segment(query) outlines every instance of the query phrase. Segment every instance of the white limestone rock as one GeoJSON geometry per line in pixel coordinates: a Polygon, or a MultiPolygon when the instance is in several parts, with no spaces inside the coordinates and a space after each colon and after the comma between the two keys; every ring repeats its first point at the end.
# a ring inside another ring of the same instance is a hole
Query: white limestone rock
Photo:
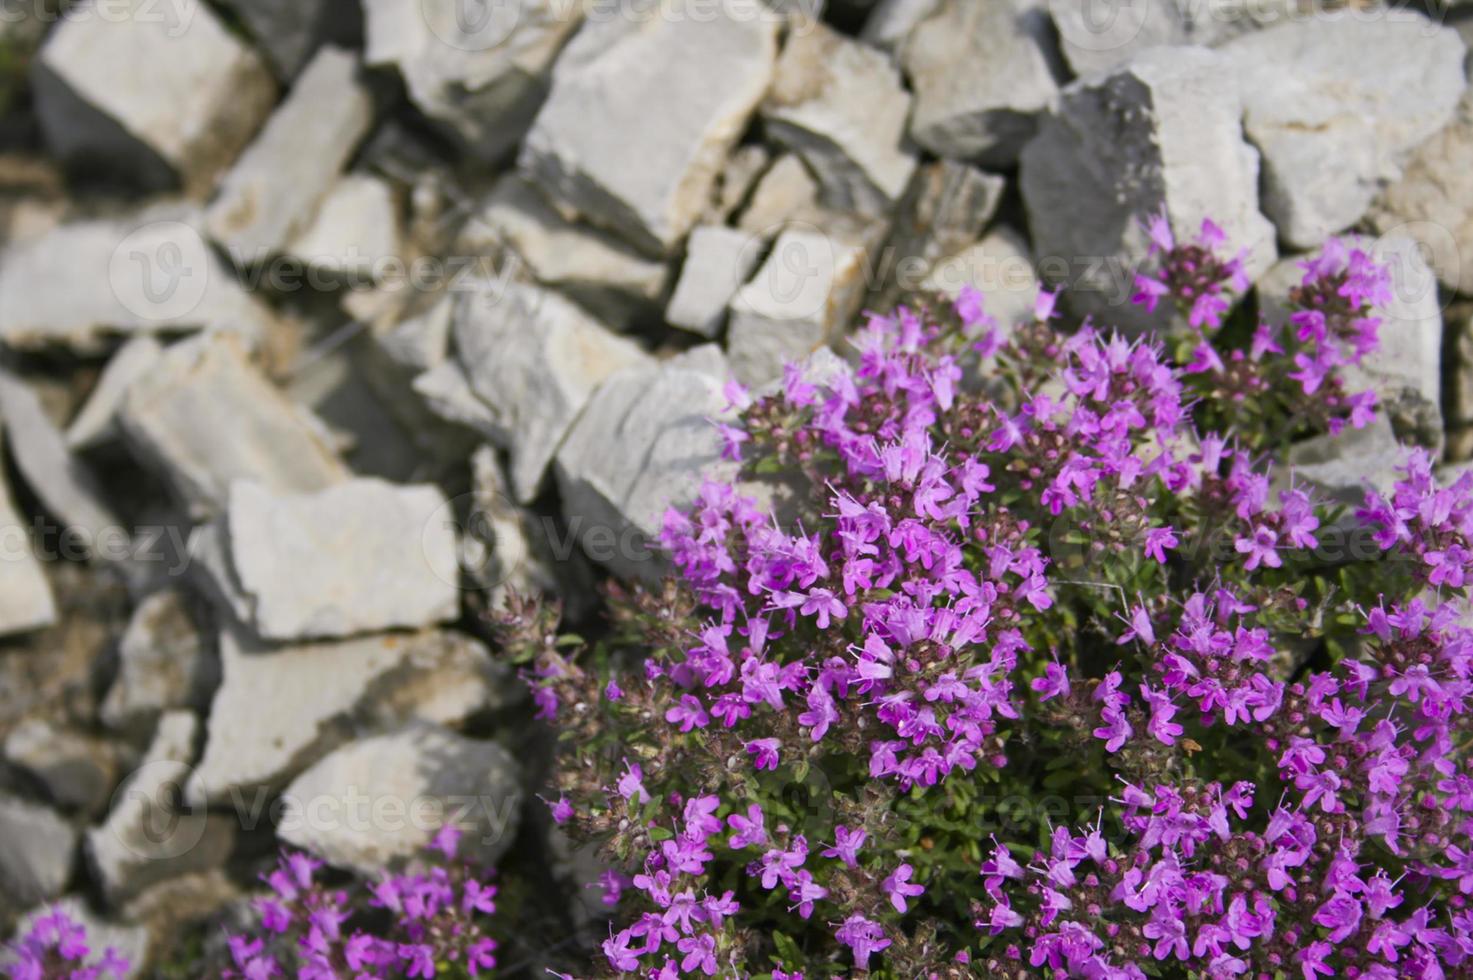
{"type": "Polygon", "coordinates": [[[261,51],[279,78],[289,80],[299,73],[319,46],[326,40],[351,30],[351,18],[332,0],[224,0],[225,4],[247,27],[261,51]]]}
{"type": "Polygon", "coordinates": [[[821,189],[821,203],[832,209],[871,215],[885,215],[904,191],[916,163],[904,142],[912,101],[902,84],[899,72],[883,54],[817,23],[810,29],[790,36],[778,61],[776,75],[760,111],[769,137],[801,156],[815,174],[821,189]]]}
{"type": "Polygon", "coordinates": [[[398,211],[392,188],[384,179],[368,174],[347,174],[338,181],[322,200],[311,223],[286,248],[287,253],[318,269],[350,277],[352,284],[361,287],[401,268],[403,246],[400,235],[398,211]]]}
{"type": "Polygon", "coordinates": [[[373,107],[370,95],[359,79],[356,56],[336,47],[324,47],[314,56],[283,101],[225,178],[206,216],[210,236],[222,245],[238,267],[261,263],[282,250],[310,228],[319,207],[334,186],[346,163],[372,122],[373,107]]]}
{"type": "Polygon", "coordinates": [[[558,580],[545,549],[546,537],[537,533],[534,516],[515,504],[496,451],[490,445],[482,445],[471,456],[473,488],[467,502],[469,506],[459,543],[461,566],[475,585],[486,593],[489,607],[494,609],[503,608],[509,589],[525,596],[556,592],[558,580]]]}
{"type": "Polygon", "coordinates": [[[200,723],[190,711],[170,711],[160,716],[157,729],[143,762],[119,787],[106,820],[85,834],[88,863],[110,904],[115,907],[161,881],[222,866],[234,844],[236,818],[232,815],[208,814],[201,808],[179,806],[177,800],[191,769],[200,723]]]}
{"type": "Polygon", "coordinates": [[[12,727],[4,742],[4,757],[13,765],[31,774],[46,790],[51,800],[63,807],[93,814],[106,803],[117,779],[120,759],[115,745],[37,718],[31,718],[12,727]]]}
{"type": "Polygon", "coordinates": [[[792,225],[781,233],[755,277],[738,291],[730,303],[727,347],[735,377],[746,385],[759,385],[780,376],[785,363],[798,360],[834,339],[856,312],[865,292],[869,255],[876,248],[883,226],[834,219],[822,227],[792,225]]]}
{"type": "Polygon", "coordinates": [[[721,459],[722,440],[714,424],[729,416],[721,379],[695,367],[665,364],[654,367],[631,367],[605,380],[584,409],[557,454],[556,471],[567,523],[589,557],[625,577],[653,581],[663,573],[664,561],[655,549],[664,510],[691,504],[704,476],[729,474],[733,466],[721,459]]]}
{"type": "Polygon", "coordinates": [[[781,156],[766,170],[753,189],[750,200],[737,221],[738,230],[761,237],[766,241],[772,241],[786,224],[814,212],[817,207],[820,186],[797,154],[789,153],[781,156]]]}
{"type": "Polygon", "coordinates": [[[278,641],[347,636],[393,628],[415,628],[454,618],[459,611],[459,576],[453,518],[443,494],[433,485],[399,486],[372,478],[357,478],[316,492],[279,494],[246,479],[232,484],[226,508],[217,525],[229,575],[215,587],[240,598],[231,603],[262,638],[278,641]]]}
{"type": "Polygon", "coordinates": [[[666,320],[672,325],[708,338],[717,336],[723,322],[727,306],[735,293],[747,280],[762,251],[761,239],[740,230],[714,225],[702,225],[693,230],[687,242],[687,252],[678,282],[665,313],[666,320]]]}
{"type": "Polygon", "coordinates": [[[519,167],[557,198],[596,223],[614,230],[638,248],[652,254],[669,254],[700,216],[729,150],[736,143],[772,77],[776,51],[776,18],[758,16],[736,17],[725,5],[695,9],[697,0],[675,0],[674,8],[654,16],[640,0],[622,0],[619,14],[590,20],[567,45],[555,65],[551,91],[521,149],[519,167]]]}
{"type": "Polygon", "coordinates": [[[117,418],[134,452],[158,471],[197,518],[219,511],[233,480],[252,480],[275,492],[312,492],[343,481],[350,474],[331,448],[293,406],[247,358],[242,347],[229,337],[182,342],[168,349],[156,369],[133,385],[117,418]]]}
{"type": "Polygon", "coordinates": [[[1056,70],[1058,59],[1048,15],[1039,0],[995,0],[983,4],[967,0],[942,0],[935,11],[912,30],[902,49],[902,64],[916,94],[908,132],[917,143],[941,157],[979,162],[991,166],[1012,166],[1023,145],[1036,132],[1037,119],[1059,92],[1056,70]]]}
{"type": "Polygon", "coordinates": [[[111,441],[120,435],[115,418],[132,384],[150,372],[161,357],[164,349],[153,337],[139,336],[123,344],[109,359],[86,401],[68,426],[65,436],[67,446],[74,451],[90,449],[111,441]]]}
{"type": "Polygon", "coordinates": [[[1077,315],[1095,314],[1103,323],[1129,330],[1168,329],[1172,316],[1163,303],[1154,315],[1130,303],[1133,273],[1148,254],[1143,220],[1163,211],[1179,234],[1194,235],[1205,217],[1216,221],[1236,248],[1246,249],[1245,268],[1251,281],[1266,270],[1276,257],[1273,227],[1258,209],[1258,153],[1244,141],[1241,124],[1242,107],[1226,59],[1202,47],[1151,48],[1111,74],[1086,77],[1065,88],[1056,110],[1041,123],[1039,135],[1025,147],[1020,162],[1021,185],[1035,256],[1050,280],[1069,284],[1066,300],[1077,315]]]}
{"type": "Polygon", "coordinates": [[[600,382],[621,367],[648,363],[648,357],[636,344],[610,333],[570,301],[539,286],[518,283],[485,284],[485,288],[458,295],[453,330],[457,356],[473,392],[491,411],[497,429],[493,439],[511,454],[510,484],[519,503],[531,501],[569,426],[600,382]]]}
{"type": "Polygon", "coordinates": [[[1236,39],[1220,49],[1237,75],[1243,96],[1245,132],[1264,157],[1264,210],[1278,227],[1280,237],[1296,248],[1317,247],[1327,236],[1350,227],[1365,214],[1381,187],[1398,179],[1412,150],[1452,121],[1466,85],[1463,42],[1452,28],[1438,28],[1415,11],[1389,10],[1372,19],[1353,11],[1291,22],[1236,39]]]}
{"type": "Polygon", "coordinates": [[[1447,127],[1420,145],[1406,163],[1401,179],[1384,190],[1373,205],[1368,218],[1379,233],[1413,238],[1421,245],[1440,282],[1450,290],[1473,295],[1473,166],[1473,89],[1469,89],[1459,104],[1457,116],[1447,127]]]}
{"type": "Polygon", "coordinates": [[[442,826],[450,822],[462,831],[458,855],[488,868],[504,854],[516,834],[523,800],[519,766],[509,753],[495,742],[473,740],[439,727],[418,725],[398,731],[366,738],[337,749],[297,777],[284,792],[285,805],[277,832],[283,840],[318,856],[333,866],[372,876],[421,854],[442,826]]]}
{"type": "Polygon", "coordinates": [[[510,262],[519,273],[567,295],[609,324],[622,325],[638,314],[656,308],[669,274],[664,263],[646,258],[605,231],[568,219],[556,209],[523,177],[513,174],[502,178],[469,220],[458,238],[458,254],[498,256],[503,264],[510,262]]]}
{"type": "Polygon", "coordinates": [[[460,634],[442,631],[387,635],[318,643],[272,646],[259,641],[237,626],[221,633],[222,683],[213,698],[204,753],[184,789],[189,805],[251,803],[261,793],[277,791],[300,771],[352,737],[355,731],[416,721],[455,726],[476,712],[508,704],[516,687],[493,665],[483,645],[460,634]]]}
{"type": "Polygon", "coordinates": [[[917,25],[934,12],[941,0],[878,0],[866,20],[860,34],[860,39],[875,48],[892,53],[897,52],[917,25]]]}
{"type": "Polygon", "coordinates": [[[468,9],[461,0],[363,0],[368,64],[395,66],[404,80],[410,99],[430,118],[437,121],[471,153],[483,161],[497,161],[523,137],[547,94],[550,70],[557,55],[583,18],[583,4],[556,0],[522,0],[468,9]]]}
{"type": "Polygon", "coordinates": [[[30,535],[30,526],[17,510],[4,476],[0,473],[0,534],[5,544],[5,553],[0,558],[0,636],[31,631],[55,624],[57,617],[57,609],[50,585],[35,552],[30,535]]]}
{"type": "Polygon", "coordinates": [[[219,172],[229,166],[263,120],[275,99],[275,85],[261,57],[229,31],[204,0],[174,0],[168,4],[142,0],[85,0],[52,31],[34,63],[31,76],[38,114],[48,145],[62,160],[82,168],[105,168],[112,173],[125,173],[150,190],[181,186],[194,197],[206,195],[219,172]]]}
{"type": "Polygon", "coordinates": [[[938,292],[953,300],[969,285],[983,296],[983,308],[1005,331],[1018,324],[1032,321],[1039,288],[1038,279],[1026,240],[1012,228],[997,227],[977,243],[933,265],[922,285],[923,290],[938,292]]]}
{"type": "Polygon", "coordinates": [[[177,708],[207,708],[209,696],[219,679],[218,657],[193,617],[188,597],[178,588],[164,588],[143,598],[135,609],[118,644],[118,671],[100,706],[99,717],[110,728],[131,732],[150,731],[161,712],[177,708]]]}
{"type": "Polygon", "coordinates": [[[0,902],[10,901],[24,907],[56,898],[63,892],[71,876],[78,838],[76,830],[56,812],[47,807],[5,794],[0,794],[0,890],[4,897],[0,902]]]}
{"type": "Polygon", "coordinates": [[[30,349],[64,345],[81,353],[102,353],[109,335],[139,335],[209,328],[211,332],[238,334],[252,343],[263,334],[272,320],[268,308],[244,290],[234,275],[212,252],[201,233],[203,219],[194,208],[173,201],[123,218],[73,221],[33,237],[14,240],[0,249],[0,340],[9,346],[30,349]]]}

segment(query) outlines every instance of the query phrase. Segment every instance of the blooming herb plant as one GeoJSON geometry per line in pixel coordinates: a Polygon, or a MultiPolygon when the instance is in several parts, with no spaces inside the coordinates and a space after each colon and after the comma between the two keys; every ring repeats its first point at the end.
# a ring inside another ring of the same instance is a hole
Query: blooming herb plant
{"type": "Polygon", "coordinates": [[[118,980],[129,975],[131,963],[112,946],[96,952],[89,942],[85,927],[60,907],[55,907],[38,917],[24,935],[20,936],[8,949],[7,975],[17,980],[118,980]]]}
{"type": "Polygon", "coordinates": [[[495,967],[497,943],[486,931],[495,910],[496,885],[487,883],[465,864],[455,861],[460,833],[449,823],[436,835],[431,852],[440,859],[423,870],[385,876],[356,896],[316,880],[322,863],[301,852],[283,853],[275,870],[262,877],[271,893],[256,900],[260,930],[228,937],[232,967],[223,974],[229,980],[266,980],[283,976],[308,980],[378,980],[382,978],[477,977],[495,967]]]}
{"type": "Polygon", "coordinates": [[[1087,322],[1070,334],[1052,324],[1054,295],[1042,294],[1034,322],[1003,330],[968,292],[950,309],[875,317],[856,339],[857,367],[818,381],[793,367],[770,393],[729,392],[742,417],[725,441],[741,477],[703,485],[693,507],[667,514],[662,538],[675,572],[659,591],[612,592],[613,633],[594,647],[559,634],[557,608],[516,600],[499,625],[564,746],[551,814],[571,832],[606,844],[605,899],[615,912],[597,972],[646,976],[881,977],[1466,977],[1473,961],[1473,776],[1468,772],[1470,635],[1461,611],[1473,548],[1473,475],[1442,486],[1426,453],[1411,452],[1395,490],[1346,515],[1272,461],[1290,439],[1370,422],[1376,399],[1350,385],[1348,369],[1373,352],[1389,277],[1364,252],[1334,243],[1305,268],[1284,323],[1230,332],[1224,320],[1246,281],[1211,222],[1187,245],[1155,219],[1153,267],[1138,280],[1137,303],[1177,303],[1186,339],[1124,338],[1087,322]]]}

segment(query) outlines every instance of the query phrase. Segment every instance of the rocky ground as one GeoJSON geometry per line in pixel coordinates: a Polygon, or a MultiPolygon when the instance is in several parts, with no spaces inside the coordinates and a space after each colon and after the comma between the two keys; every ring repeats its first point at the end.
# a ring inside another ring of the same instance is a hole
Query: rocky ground
{"type": "Polygon", "coordinates": [[[1387,478],[1395,442],[1441,447],[1456,466],[1473,448],[1473,102],[1464,68],[1473,10],[1415,4],[1078,0],[361,0],[0,0],[0,423],[0,934],[45,902],[65,900],[152,975],[200,976],[214,933],[193,927],[236,915],[279,843],[306,848],[341,869],[371,873],[413,855],[447,814],[470,827],[474,853],[507,869],[511,973],[569,961],[602,927],[578,886],[591,864],[553,830],[536,795],[549,749],[513,673],[487,642],[487,618],[512,588],[561,596],[572,623],[596,629],[599,579],[656,580],[662,560],[646,545],[667,506],[686,503],[702,475],[719,470],[726,380],[761,389],[791,361],[830,364],[862,311],[978,290],[1004,326],[1029,316],[1040,284],[1069,285],[1070,312],[1137,330],[1174,326],[1129,304],[1132,270],[1147,248],[1138,218],[1164,210],[1180,231],[1213,217],[1246,253],[1258,312],[1273,318],[1303,256],[1340,232],[1359,233],[1392,268],[1398,292],[1367,375],[1391,411],[1389,424],[1294,449],[1300,474],[1347,497],[1387,478]]]}

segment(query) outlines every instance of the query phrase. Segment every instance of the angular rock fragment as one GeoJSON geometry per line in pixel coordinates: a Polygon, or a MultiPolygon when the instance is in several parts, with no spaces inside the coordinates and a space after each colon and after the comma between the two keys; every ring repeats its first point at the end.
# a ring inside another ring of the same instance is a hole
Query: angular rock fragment
{"type": "Polygon", "coordinates": [[[186,594],[177,588],[166,588],[145,597],[137,606],[118,644],[118,673],[99,708],[100,719],[110,727],[131,732],[151,731],[160,713],[174,708],[207,707],[209,696],[219,678],[218,657],[196,623],[186,594]]]}
{"type": "Polygon", "coordinates": [[[634,0],[623,0],[619,15],[591,19],[564,49],[554,69],[552,91],[521,148],[519,167],[558,199],[593,221],[614,230],[638,248],[652,254],[668,254],[698,219],[729,150],[736,142],[771,79],[776,52],[775,17],[734,16],[725,4],[696,11],[695,0],[678,0],[668,15],[653,16],[634,0]]]}
{"type": "Polygon", "coordinates": [[[890,309],[900,293],[914,291],[936,261],[974,245],[997,210],[1006,184],[1003,178],[954,161],[942,161],[919,168],[901,204],[882,258],[886,288],[875,308],[890,309]]]}
{"type": "Polygon", "coordinates": [[[114,0],[104,5],[95,1],[77,16],[66,16],[50,35],[33,66],[32,80],[41,126],[51,149],[68,164],[128,174],[143,187],[156,190],[179,186],[197,197],[207,193],[219,172],[231,163],[262,121],[275,98],[275,86],[261,58],[227,29],[203,0],[183,0],[163,5],[146,0],[114,0]]]}
{"type": "Polygon", "coordinates": [[[1369,217],[1378,232],[1413,238],[1421,245],[1440,282],[1449,289],[1466,294],[1473,293],[1473,166],[1473,91],[1469,89],[1460,102],[1456,117],[1447,127],[1418,146],[1405,165],[1401,179],[1387,187],[1372,206],[1369,217]]]}
{"type": "Polygon", "coordinates": [[[436,726],[421,725],[356,741],[334,751],[296,778],[284,792],[286,803],[278,829],[280,838],[335,865],[371,876],[422,853],[441,827],[451,823],[461,828],[459,855],[488,868],[509,848],[519,824],[522,798],[519,767],[509,753],[495,742],[473,740],[436,726]]]}
{"type": "Polygon", "coordinates": [[[1298,483],[1307,482],[1337,502],[1356,507],[1363,505],[1366,488],[1388,495],[1402,474],[1397,472],[1406,451],[1398,442],[1387,416],[1379,414],[1363,429],[1348,428],[1337,435],[1323,435],[1291,446],[1286,456],[1287,478],[1298,483]]]}
{"type": "Polygon", "coordinates": [[[532,516],[515,504],[495,452],[490,446],[480,446],[471,457],[473,486],[469,511],[460,540],[461,565],[476,585],[487,592],[488,604],[493,609],[502,607],[509,588],[522,596],[556,592],[558,581],[547,561],[545,536],[536,535],[532,516]]]}
{"type": "Polygon", "coordinates": [[[852,220],[832,220],[822,230],[813,226],[793,226],[783,231],[754,278],[737,292],[730,304],[728,350],[734,375],[746,385],[759,385],[779,376],[785,363],[799,360],[834,338],[858,309],[868,284],[869,258],[884,227],[852,220]]]}
{"type": "Polygon", "coordinates": [[[917,143],[944,158],[978,161],[990,166],[1010,166],[1036,129],[1038,116],[1058,94],[1057,55],[1048,16],[1038,0],[996,0],[982,4],[969,0],[942,0],[935,11],[915,27],[902,48],[901,62],[916,94],[908,132],[917,143]]]}
{"type": "Polygon", "coordinates": [[[71,825],[59,815],[47,807],[7,795],[0,795],[0,897],[0,906],[11,904],[25,907],[58,897],[65,889],[73,868],[78,835],[71,825]]]}
{"type": "Polygon", "coordinates": [[[448,355],[451,321],[454,305],[450,297],[441,296],[426,308],[404,319],[376,338],[379,344],[394,362],[406,368],[419,371],[427,371],[443,363],[448,355]]]}
{"type": "Polygon", "coordinates": [[[4,754],[7,761],[28,773],[44,786],[51,799],[61,806],[89,813],[96,812],[105,804],[113,789],[120,763],[117,752],[113,745],[69,729],[64,729],[40,719],[31,719],[14,726],[4,741],[4,754]]]}
{"type": "Polygon", "coordinates": [[[1024,148],[1020,163],[1020,181],[1036,258],[1050,280],[1071,285],[1066,300],[1077,315],[1093,314],[1109,325],[1136,330],[1169,327],[1172,314],[1162,305],[1154,315],[1130,303],[1134,272],[1148,253],[1142,220],[1163,211],[1179,234],[1194,235],[1205,217],[1215,220],[1235,247],[1246,249],[1245,266],[1251,280],[1267,269],[1275,257],[1274,229],[1258,210],[1258,155],[1243,139],[1238,92],[1223,79],[1230,76],[1230,64],[1212,51],[1196,47],[1148,49],[1111,74],[1084,78],[1066,88],[1055,111],[1041,123],[1039,135],[1024,148]]]}
{"type": "MultiPolygon", "coordinates": [[[[1392,303],[1373,311],[1381,319],[1378,350],[1366,356],[1360,367],[1348,367],[1342,372],[1348,391],[1373,390],[1378,394],[1378,411],[1386,413],[1399,440],[1411,444],[1440,448],[1443,437],[1441,406],[1441,365],[1443,322],[1436,278],[1422,256],[1417,243],[1408,238],[1388,236],[1373,240],[1358,236],[1344,236],[1345,247],[1362,249],[1391,273],[1392,303]]],[[[1258,288],[1260,312],[1265,319],[1280,325],[1288,320],[1286,305],[1290,289],[1301,282],[1304,274],[1300,259],[1285,259],[1263,276],[1258,288]]]]}
{"type": "Polygon", "coordinates": [[[735,293],[747,280],[761,253],[761,242],[753,236],[739,230],[713,225],[702,225],[695,228],[688,240],[686,256],[677,285],[666,311],[666,320],[672,325],[708,337],[714,337],[720,329],[728,304],[735,293]]]}
{"type": "Polygon", "coordinates": [[[110,334],[132,335],[209,328],[212,332],[235,333],[253,341],[266,331],[272,315],[260,301],[246,292],[205,243],[197,210],[169,203],[137,213],[125,219],[75,221],[31,238],[13,241],[0,250],[0,340],[13,347],[40,348],[61,344],[86,354],[105,350],[104,337],[110,334]]]}
{"type": "Polygon", "coordinates": [[[245,478],[276,492],[312,492],[346,480],[349,473],[332,450],[277,389],[250,363],[240,345],[228,337],[183,342],[169,349],[155,370],[132,386],[117,419],[129,443],[144,461],[155,467],[195,516],[207,516],[223,506],[230,483],[245,478]]]}
{"type": "Polygon", "coordinates": [[[481,708],[505,704],[510,692],[500,683],[483,646],[458,634],[438,631],[272,647],[233,627],[220,635],[222,680],[211,705],[205,750],[186,787],[186,799],[191,805],[251,802],[255,790],[276,791],[300,771],[351,737],[356,728],[419,720],[452,726],[481,708]]]}
{"type": "Polygon", "coordinates": [[[1005,330],[1032,319],[1040,285],[1024,237],[1010,228],[999,227],[975,244],[933,265],[922,285],[923,290],[938,292],[952,299],[957,298],[965,287],[975,288],[982,295],[984,311],[1005,330]]]}
{"type": "Polygon", "coordinates": [[[311,223],[286,246],[286,251],[314,268],[351,277],[355,286],[374,281],[393,271],[402,251],[397,208],[389,182],[373,175],[349,174],[338,180],[322,200],[311,223]]]}
{"type": "Polygon", "coordinates": [[[904,191],[916,161],[903,145],[912,99],[902,86],[898,71],[883,54],[842,36],[821,24],[790,37],[779,59],[775,79],[760,111],[770,137],[802,157],[817,177],[824,206],[874,216],[886,213],[904,191]]]}
{"type": "Polygon", "coordinates": [[[512,454],[510,481],[518,501],[526,502],[535,497],[540,480],[568,428],[599,382],[622,367],[646,363],[649,359],[636,345],[607,331],[575,305],[555,293],[529,284],[505,283],[458,295],[453,331],[457,355],[474,393],[490,408],[499,431],[495,440],[512,454]]]}
{"type": "Polygon", "coordinates": [[[364,0],[368,64],[395,65],[404,79],[410,99],[429,117],[439,122],[475,156],[488,162],[500,158],[522,138],[547,95],[551,65],[582,17],[584,5],[553,0],[524,0],[468,9],[460,0],[364,0]]]}
{"type": "Polygon", "coordinates": [[[329,0],[225,0],[225,5],[243,21],[279,78],[290,81],[305,66],[316,49],[326,40],[350,33],[354,19],[349,11],[329,0]]]}
{"type": "Polygon", "coordinates": [[[899,49],[916,26],[936,10],[941,0],[879,0],[866,20],[860,35],[861,40],[878,49],[893,53],[899,49]]]}
{"type": "Polygon", "coordinates": [[[372,121],[372,99],[357,77],[357,58],[342,49],[327,47],[319,51],[297,80],[289,94],[225,178],[206,216],[210,236],[223,245],[237,266],[255,265],[278,253],[309,228],[318,209],[372,121]]]}
{"type": "Polygon", "coordinates": [[[93,473],[69,451],[63,434],[46,413],[36,392],[14,374],[0,368],[0,415],[9,439],[10,452],[27,484],[40,499],[49,514],[66,528],[69,538],[89,554],[120,554],[126,551],[129,534],[109,507],[104,494],[93,473]]]}
{"type": "Polygon", "coordinates": [[[398,486],[373,478],[359,478],[308,494],[276,493],[248,480],[232,484],[226,509],[215,525],[228,573],[214,584],[223,593],[234,595],[231,605],[263,639],[284,640],[346,636],[392,628],[418,627],[453,618],[459,611],[459,576],[453,515],[442,493],[432,485],[398,486]]]}
{"type": "Polygon", "coordinates": [[[762,144],[746,144],[735,149],[728,158],[712,192],[712,196],[702,220],[702,224],[725,225],[732,214],[743,204],[762,175],[769,167],[771,160],[768,150],[762,144]]]}
{"type": "Polygon", "coordinates": [[[163,347],[150,336],[135,337],[123,345],[112,355],[83,406],[66,430],[66,445],[74,451],[90,449],[109,441],[119,435],[115,418],[132,383],[150,372],[162,355],[163,347]]]}
{"type": "Polygon", "coordinates": [[[160,717],[155,735],[143,762],[120,786],[105,822],[86,833],[87,859],[110,904],[116,906],[161,881],[222,866],[234,844],[234,816],[205,813],[202,808],[180,806],[179,798],[193,758],[200,723],[191,711],[168,711],[160,717]]]}
{"type": "Polygon", "coordinates": [[[1380,188],[1399,178],[1411,150],[1451,122],[1466,85],[1463,43],[1453,29],[1437,27],[1416,12],[1392,10],[1371,19],[1352,11],[1290,22],[1236,39],[1220,48],[1236,73],[1243,93],[1244,131],[1263,156],[1264,209],[1285,241],[1299,249],[1316,247],[1328,236],[1352,225],[1365,214],[1380,188]]]}
{"type": "Polygon", "coordinates": [[[747,206],[739,218],[738,227],[742,231],[760,236],[767,240],[774,238],[786,223],[802,219],[805,214],[811,214],[817,205],[819,186],[798,155],[789,153],[779,157],[757,182],[747,206]]]}
{"type": "Polygon", "coordinates": [[[444,420],[472,430],[482,437],[504,445],[507,441],[506,433],[499,423],[497,414],[473,391],[465,369],[457,359],[442,362],[414,378],[411,386],[434,414],[444,420]]]}
{"type": "Polygon", "coordinates": [[[706,474],[714,475],[732,466],[721,459],[722,439],[714,424],[728,415],[721,381],[706,371],[666,364],[654,368],[629,368],[607,379],[585,407],[557,454],[556,470],[568,527],[590,557],[620,575],[650,581],[658,578],[665,565],[654,548],[665,509],[689,505],[706,474]]]}
{"type": "Polygon", "coordinates": [[[622,325],[640,313],[654,309],[664,290],[668,270],[663,263],[644,257],[604,231],[568,220],[545,200],[525,179],[513,174],[501,180],[463,228],[457,248],[460,254],[498,255],[502,263],[511,262],[527,277],[563,292],[609,324],[622,325]]]}
{"type": "Polygon", "coordinates": [[[1082,76],[1117,68],[1148,48],[1190,45],[1214,46],[1245,33],[1295,17],[1305,18],[1311,5],[1302,0],[1256,0],[1252,3],[1198,3],[1193,0],[1049,0],[1048,7],[1058,33],[1063,55],[1076,75],[1082,76]]]}
{"type": "Polygon", "coordinates": [[[52,625],[57,620],[57,609],[50,585],[32,546],[29,523],[23,519],[16,507],[4,478],[0,474],[0,538],[5,546],[5,553],[0,559],[0,636],[29,631],[52,625]]]}

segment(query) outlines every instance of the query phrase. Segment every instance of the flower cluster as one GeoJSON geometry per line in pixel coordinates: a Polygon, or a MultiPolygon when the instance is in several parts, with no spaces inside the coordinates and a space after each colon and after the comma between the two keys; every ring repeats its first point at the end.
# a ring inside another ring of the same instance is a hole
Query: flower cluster
{"type": "Polygon", "coordinates": [[[86,928],[70,916],[64,909],[57,907],[49,910],[35,919],[27,932],[10,945],[8,951],[7,975],[18,980],[118,980],[129,975],[131,964],[116,948],[108,947],[95,954],[89,943],[86,928]]]}
{"type": "MultiPolygon", "coordinates": [[[[496,887],[479,879],[464,864],[435,864],[423,872],[387,876],[370,885],[367,896],[351,897],[346,890],[332,888],[317,879],[322,863],[300,852],[283,853],[276,869],[262,877],[271,894],[255,900],[261,928],[256,935],[231,935],[228,945],[233,966],[224,976],[248,980],[293,976],[307,980],[440,977],[453,970],[459,975],[479,976],[496,966],[496,942],[484,930],[495,910],[496,887]],[[357,924],[373,916],[375,910],[390,925],[384,930],[357,924]]],[[[448,823],[438,834],[432,847],[445,862],[455,859],[460,833],[448,823]]]]}
{"type": "Polygon", "coordinates": [[[769,394],[729,393],[744,413],[726,447],[744,465],[737,483],[706,483],[692,507],[667,514],[662,538],[675,573],[660,592],[613,592],[613,634],[594,649],[557,633],[555,610],[514,601],[501,621],[503,645],[527,663],[542,714],[557,721],[567,750],[552,814],[561,825],[606,844],[605,898],[618,916],[601,951],[611,971],[657,977],[735,975],[826,976],[847,968],[884,976],[1143,977],[1176,968],[1192,976],[1444,976],[1473,965],[1473,777],[1466,760],[1473,633],[1461,624],[1473,476],[1441,487],[1426,456],[1414,454],[1390,498],[1370,496],[1358,517],[1375,554],[1347,563],[1319,549],[1339,513],[1310,488],[1275,479],[1272,456],[1303,428],[1279,427],[1274,444],[1214,426],[1257,388],[1225,389],[1201,363],[1252,365],[1255,384],[1291,384],[1327,424],[1347,410],[1343,369],[1373,350],[1385,275],[1361,253],[1330,247],[1289,301],[1297,348],[1259,341],[1234,351],[1224,325],[1242,262],[1220,259],[1215,227],[1185,249],[1153,221],[1161,268],[1141,299],[1190,298],[1199,332],[1176,358],[1167,342],[1053,325],[1053,295],[1042,296],[1034,321],[1002,336],[970,293],[948,311],[876,317],[856,339],[856,366],[817,378],[794,366],[769,394]],[[1313,388],[1291,376],[1326,346],[1348,351],[1313,388]]]}

